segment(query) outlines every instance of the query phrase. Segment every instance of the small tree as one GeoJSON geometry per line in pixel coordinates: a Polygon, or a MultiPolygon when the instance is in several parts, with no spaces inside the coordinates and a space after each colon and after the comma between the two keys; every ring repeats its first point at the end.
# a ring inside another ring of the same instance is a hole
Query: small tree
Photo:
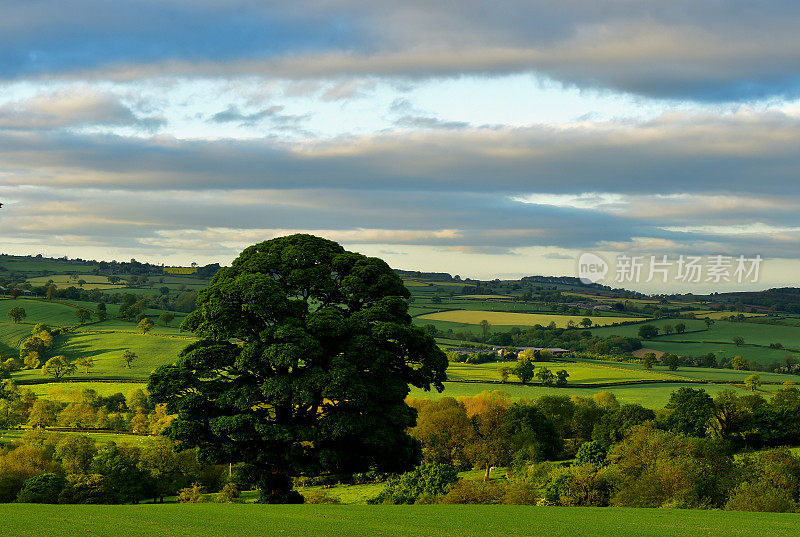
{"type": "Polygon", "coordinates": [[[534,376],[535,366],[531,360],[525,357],[518,358],[517,364],[513,367],[512,372],[523,384],[527,384],[534,376]]]}
{"type": "Polygon", "coordinates": [[[734,336],[732,339],[733,343],[738,347],[739,347],[744,344],[745,341],[743,337],[739,336],[734,336]]]}
{"type": "Polygon", "coordinates": [[[744,382],[746,387],[752,391],[754,391],[761,386],[762,382],[758,374],[752,374],[745,378],[744,382]]]}
{"type": "Polygon", "coordinates": [[[12,319],[15,325],[16,324],[27,316],[25,309],[19,306],[15,306],[8,311],[8,317],[12,319]]]}
{"type": "Polygon", "coordinates": [[[668,354],[662,357],[663,364],[667,365],[669,370],[673,371],[677,370],[680,365],[681,365],[682,361],[678,355],[672,354],[668,354]]]}
{"type": "Polygon", "coordinates": [[[705,323],[708,330],[709,328],[716,322],[708,317],[707,316],[704,320],[705,323]]]}
{"type": "Polygon", "coordinates": [[[738,355],[731,358],[730,364],[732,368],[736,370],[748,370],[748,364],[746,360],[742,355],[738,355]]]}
{"type": "Polygon", "coordinates": [[[164,326],[168,326],[175,318],[175,314],[171,312],[165,311],[159,315],[158,319],[164,326]]]}
{"type": "Polygon", "coordinates": [[[77,366],[85,369],[85,373],[88,374],[90,368],[94,367],[94,362],[92,356],[83,356],[78,358],[77,357],[75,364],[77,366]]]}
{"type": "Polygon", "coordinates": [[[653,366],[657,361],[655,353],[651,352],[645,353],[642,359],[642,363],[647,370],[651,370],[653,366]]]}
{"type": "Polygon", "coordinates": [[[485,319],[480,322],[480,326],[482,331],[482,341],[485,342],[488,336],[489,332],[491,328],[491,324],[486,320],[485,319]]]}
{"type": "Polygon", "coordinates": [[[92,313],[88,310],[84,308],[80,308],[74,312],[79,321],[82,326],[85,322],[91,319],[92,313]]]}
{"type": "Polygon", "coordinates": [[[665,324],[661,327],[665,335],[669,335],[673,333],[674,329],[672,325],[670,324],[665,324]]]}
{"type": "Polygon", "coordinates": [[[154,325],[153,321],[146,317],[139,321],[137,328],[142,334],[146,334],[152,329],[154,325]]]}
{"type": "Polygon", "coordinates": [[[580,321],[580,325],[584,327],[584,328],[588,328],[592,326],[593,322],[590,318],[586,317],[580,321]]]}
{"type": "Polygon", "coordinates": [[[96,307],[96,314],[99,321],[101,322],[106,320],[108,316],[107,311],[106,304],[102,302],[99,302],[96,307]]]}
{"type": "Polygon", "coordinates": [[[680,322],[682,323],[677,323],[674,328],[675,328],[675,332],[678,334],[681,334],[685,332],[686,328],[686,327],[685,323],[680,322]]]}
{"type": "Polygon", "coordinates": [[[550,387],[554,385],[555,381],[555,377],[551,371],[547,367],[543,366],[536,372],[535,376],[540,382],[544,386],[550,387]]]}
{"type": "Polygon", "coordinates": [[[69,359],[62,355],[58,355],[51,358],[46,362],[42,369],[42,374],[53,376],[56,381],[67,375],[74,374],[77,368],[75,364],[69,361],[69,359]]]}
{"type": "Polygon", "coordinates": [[[132,362],[137,358],[137,355],[133,352],[131,350],[127,349],[127,350],[123,351],[122,358],[126,366],[130,369],[131,367],[132,362]]]}
{"type": "Polygon", "coordinates": [[[512,368],[508,366],[502,366],[498,368],[498,372],[501,378],[501,382],[503,383],[507,382],[509,377],[512,373],[512,368]]]}
{"type": "Polygon", "coordinates": [[[563,387],[567,385],[567,381],[569,374],[567,371],[562,369],[556,372],[556,379],[555,383],[556,387],[563,387]]]}
{"type": "Polygon", "coordinates": [[[658,335],[659,329],[655,326],[648,324],[640,326],[638,331],[638,335],[640,339],[650,339],[658,335]]]}

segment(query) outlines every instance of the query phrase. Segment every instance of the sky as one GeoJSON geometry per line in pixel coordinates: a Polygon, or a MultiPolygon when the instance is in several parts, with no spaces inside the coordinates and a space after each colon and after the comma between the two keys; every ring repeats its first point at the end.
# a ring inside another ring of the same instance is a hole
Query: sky
{"type": "Polygon", "coordinates": [[[0,252],[100,259],[130,259],[175,265],[231,261],[247,245],[289,233],[308,232],[336,240],[349,249],[386,259],[394,268],[443,272],[481,278],[514,278],[526,275],[578,275],[580,254],[593,253],[611,265],[606,284],[653,292],[702,292],[800,285],[800,33],[800,4],[792,1],[585,0],[531,1],[308,0],[295,2],[255,0],[0,1],[0,227],[0,252]],[[731,260],[763,258],[757,278],[687,281],[676,272],[679,256],[701,256],[705,265],[720,254],[731,260]],[[676,262],[666,281],[614,281],[621,255],[676,262]]]}

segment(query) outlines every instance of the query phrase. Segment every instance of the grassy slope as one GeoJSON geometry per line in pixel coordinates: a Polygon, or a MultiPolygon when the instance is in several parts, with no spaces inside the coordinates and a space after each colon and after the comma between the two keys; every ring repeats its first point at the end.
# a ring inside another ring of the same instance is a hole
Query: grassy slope
{"type": "Polygon", "coordinates": [[[738,347],[731,343],[682,343],[662,341],[657,339],[643,342],[644,347],[685,356],[700,356],[711,352],[715,354],[718,361],[724,358],[730,358],[741,354],[746,360],[767,364],[777,361],[782,363],[785,356],[798,354],[787,351],[746,345],[738,347]]]}
{"type": "Polygon", "coordinates": [[[661,537],[694,535],[762,536],[785,537],[798,535],[798,515],[663,509],[565,508],[521,506],[344,506],[309,505],[287,506],[197,504],[193,505],[63,506],[8,504],[0,507],[0,534],[23,537],[48,535],[71,536],[97,535],[102,536],[204,536],[212,537],[282,535],[300,537],[377,535],[411,537],[462,537],[495,535],[536,537],[589,536],[648,536],[661,537]]]}
{"type": "Polygon", "coordinates": [[[23,321],[29,325],[29,333],[35,323],[45,323],[52,326],[68,326],[77,324],[78,320],[75,314],[77,308],[56,302],[49,302],[45,300],[37,299],[29,299],[19,298],[15,300],[9,299],[4,299],[0,300],[0,322],[5,323],[12,323],[8,317],[8,313],[12,307],[22,307],[25,311],[27,316],[23,321]]]}
{"type": "MultiPolygon", "coordinates": [[[[79,332],[62,336],[54,346],[50,355],[62,354],[73,360],[81,356],[92,356],[95,365],[87,375],[80,370],[70,378],[78,380],[107,379],[146,379],[157,366],[174,362],[180,352],[192,339],[184,337],[171,337],[114,332],[106,333],[79,332]],[[130,369],[125,368],[121,356],[125,349],[131,349],[137,356],[130,369]]],[[[15,379],[25,380],[42,378],[39,370],[34,371],[21,371],[13,375],[15,379]]]]}

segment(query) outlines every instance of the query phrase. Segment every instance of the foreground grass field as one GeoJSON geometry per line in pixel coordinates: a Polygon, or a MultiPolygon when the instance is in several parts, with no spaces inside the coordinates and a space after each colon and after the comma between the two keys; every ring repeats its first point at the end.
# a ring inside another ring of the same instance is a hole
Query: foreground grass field
{"type": "Polygon", "coordinates": [[[401,506],[262,505],[208,504],[114,506],[80,506],[8,504],[0,507],[0,534],[22,537],[58,535],[63,537],[93,535],[98,536],[126,536],[213,537],[283,535],[295,537],[385,536],[410,537],[483,537],[494,535],[506,537],[639,536],[663,537],[688,535],[754,537],[795,537],[800,531],[798,515],[670,509],[572,508],[515,506],[443,506],[439,505],[401,506]]]}

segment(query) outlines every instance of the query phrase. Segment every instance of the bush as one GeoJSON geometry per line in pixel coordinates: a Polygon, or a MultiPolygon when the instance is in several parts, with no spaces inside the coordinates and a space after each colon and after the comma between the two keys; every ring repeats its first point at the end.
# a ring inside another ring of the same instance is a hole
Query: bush
{"type": "Polygon", "coordinates": [[[413,504],[423,496],[439,496],[446,493],[452,484],[456,482],[458,478],[456,468],[450,465],[431,463],[423,463],[413,470],[392,478],[388,480],[386,488],[374,499],[369,503],[408,504],[413,504]]]}
{"type": "Polygon", "coordinates": [[[58,503],[65,504],[109,504],[118,503],[119,499],[114,492],[109,479],[103,475],[97,474],[89,475],[70,475],[66,486],[61,493],[59,497],[58,503]]]}
{"type": "Polygon", "coordinates": [[[765,512],[794,512],[798,510],[798,505],[791,497],[789,491],[775,487],[764,481],[742,483],[734,489],[725,505],[726,510],[765,512]]]}
{"type": "Polygon", "coordinates": [[[503,503],[504,491],[501,485],[494,481],[490,481],[486,482],[482,481],[462,479],[454,484],[447,493],[439,499],[439,503],[446,504],[499,504],[503,503]]]}
{"type": "Polygon", "coordinates": [[[598,467],[604,466],[606,461],[606,449],[599,443],[595,441],[590,441],[582,444],[578,450],[575,458],[578,465],[592,464],[598,467]]]}
{"type": "Polygon", "coordinates": [[[216,503],[241,503],[242,501],[240,498],[240,493],[238,489],[234,483],[227,483],[218,494],[216,498],[216,503]]]}
{"type": "Polygon", "coordinates": [[[179,503],[202,503],[204,500],[203,494],[205,493],[204,489],[200,483],[195,482],[192,486],[181,489],[178,494],[177,501],[179,503]]]}
{"type": "Polygon", "coordinates": [[[59,497],[66,484],[65,479],[61,476],[51,473],[46,473],[26,479],[16,499],[17,503],[37,503],[54,504],[58,503],[59,497]]]}
{"type": "Polygon", "coordinates": [[[304,502],[310,504],[339,504],[342,502],[337,498],[332,497],[323,489],[313,489],[315,490],[304,491],[303,494],[304,502]]]}

